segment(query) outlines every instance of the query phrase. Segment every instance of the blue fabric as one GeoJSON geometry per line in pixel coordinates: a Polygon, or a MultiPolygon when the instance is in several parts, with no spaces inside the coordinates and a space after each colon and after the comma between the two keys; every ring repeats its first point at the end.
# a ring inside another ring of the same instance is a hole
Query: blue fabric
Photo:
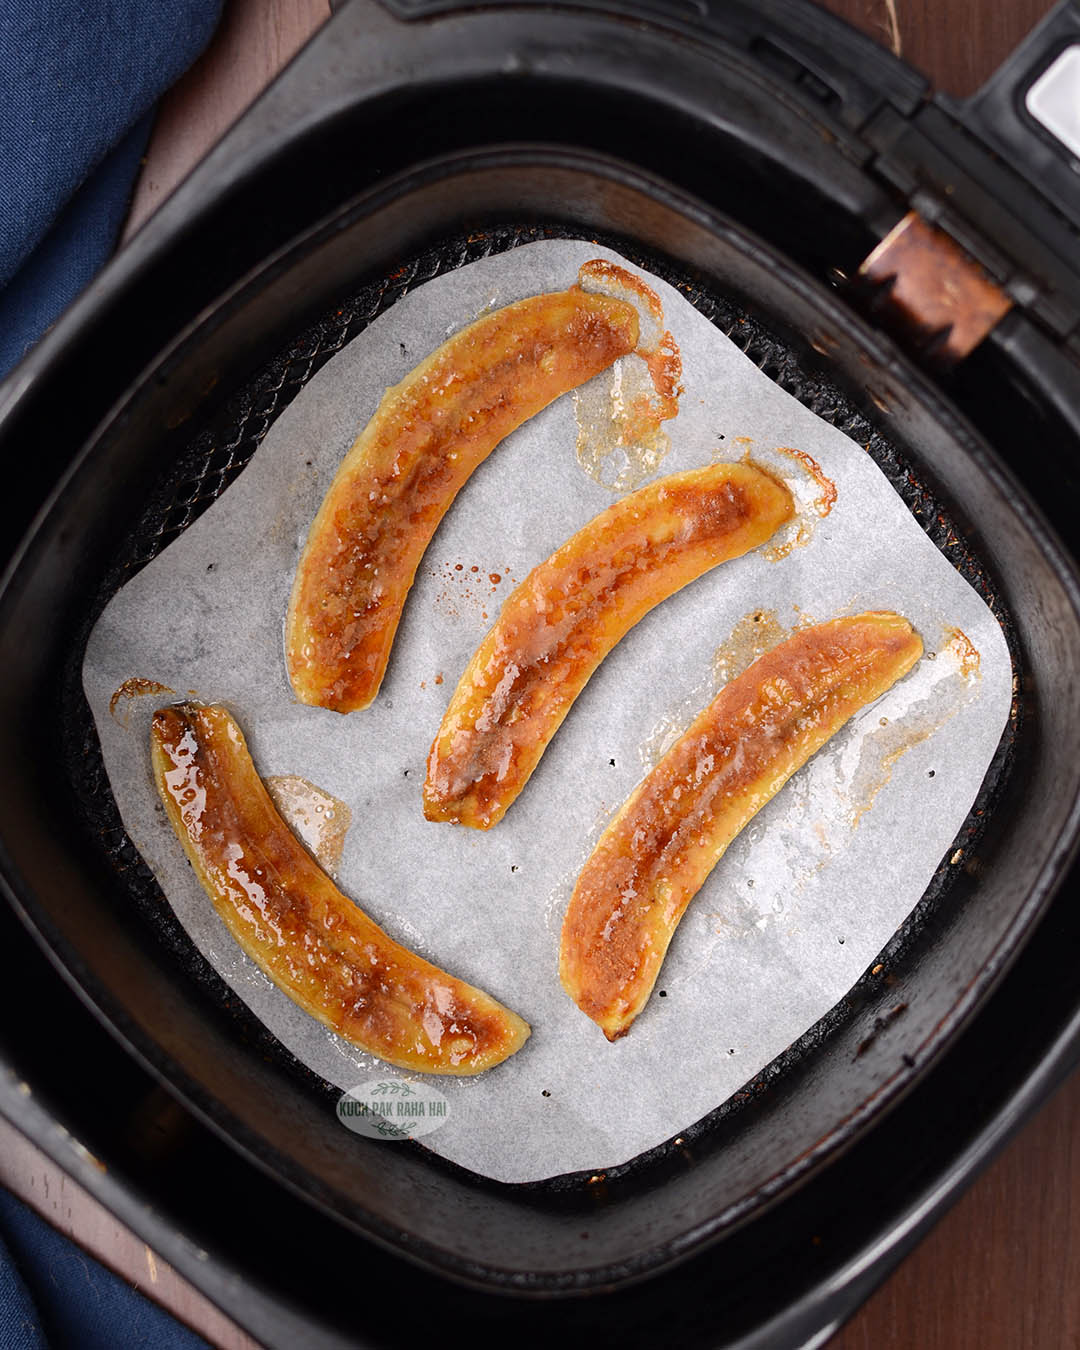
{"type": "Polygon", "coordinates": [[[91,280],[111,255],[125,218],[132,188],[150,132],[153,114],[145,115],[81,187],[42,240],[0,292],[0,377],[16,364],[57,319],[91,280]]]}
{"type": "Polygon", "coordinates": [[[221,0],[0,0],[0,377],[20,358],[86,285],[115,247],[157,100],[203,49],[217,22],[221,0]]]}
{"type": "MultiPolygon", "coordinates": [[[[222,0],[0,0],[0,379],[17,362],[89,282],[115,249],[158,99],[202,50],[216,26],[222,0]]],[[[116,1350],[120,1346],[164,1350],[207,1350],[204,1342],[84,1254],[8,1194],[0,1191],[0,1350],[116,1350]]]]}
{"type": "Polygon", "coordinates": [[[0,1344],[12,1350],[49,1350],[40,1326],[36,1308],[5,1242],[0,1236],[0,1344]]]}
{"type": "Polygon", "coordinates": [[[0,1190],[0,1345],[5,1350],[161,1350],[210,1350],[206,1342],[91,1258],[5,1190],[0,1190]]]}

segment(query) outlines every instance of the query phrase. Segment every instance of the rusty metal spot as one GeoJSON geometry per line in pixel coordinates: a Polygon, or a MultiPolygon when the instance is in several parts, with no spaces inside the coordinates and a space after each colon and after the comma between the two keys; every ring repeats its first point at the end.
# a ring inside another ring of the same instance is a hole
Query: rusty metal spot
{"type": "Polygon", "coordinates": [[[872,305],[924,354],[938,364],[953,365],[967,357],[1011,308],[1012,302],[981,267],[944,231],[929,224],[913,211],[904,217],[867,257],[858,270],[861,280],[876,288],[872,305]]]}

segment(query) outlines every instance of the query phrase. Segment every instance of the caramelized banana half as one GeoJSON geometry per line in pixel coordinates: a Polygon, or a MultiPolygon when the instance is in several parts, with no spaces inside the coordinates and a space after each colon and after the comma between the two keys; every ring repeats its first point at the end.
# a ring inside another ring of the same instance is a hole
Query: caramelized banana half
{"type": "Polygon", "coordinates": [[[299,701],[345,713],[368,706],[378,693],[407,594],[425,548],[463,483],[503,438],[562,394],[577,387],[635,348],[639,325],[637,310],[628,302],[575,288],[525,299],[479,319],[446,342],[384,396],[376,412],[343,461],[314,520],[298,566],[286,619],[286,662],[291,683],[299,701]]]}
{"type": "Polygon", "coordinates": [[[658,603],[711,568],[764,543],[793,512],[792,498],[784,486],[746,463],[715,465],[666,477],[623,498],[583,528],[527,577],[506,601],[499,618],[475,654],[457,686],[429,755],[423,807],[427,818],[486,829],[497,822],[519,794],[574,701],[599,664],[625,633],[658,603]]]}
{"type": "Polygon", "coordinates": [[[227,928],[245,952],[301,1008],[353,1044],[402,1069],[438,1074],[472,1075],[499,1063],[519,1049],[531,1032],[526,1022],[482,991],[452,977],[395,942],[336,887],[284,824],[256,771],[239,727],[224,707],[183,703],[158,710],[152,723],[152,756],[155,778],[169,818],[198,877],[227,928]]]}
{"type": "Polygon", "coordinates": [[[806,761],[855,713],[882,694],[917,663],[923,644],[906,620],[890,612],[870,612],[803,629],[765,655],[727,685],[636,789],[607,828],[577,881],[561,931],[560,978],[568,994],[612,1041],[625,1033],[649,997],[673,934],[687,906],[736,835],[806,761]]]}

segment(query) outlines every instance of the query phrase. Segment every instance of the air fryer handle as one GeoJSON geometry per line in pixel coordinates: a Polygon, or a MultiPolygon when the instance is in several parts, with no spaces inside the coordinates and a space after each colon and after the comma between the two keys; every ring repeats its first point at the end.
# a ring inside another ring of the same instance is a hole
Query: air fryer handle
{"type": "MultiPolygon", "coordinates": [[[[925,79],[870,37],[811,0],[569,0],[577,14],[594,13],[607,19],[656,24],[673,32],[682,29],[701,41],[741,54],[751,64],[766,66],[771,76],[786,81],[827,108],[831,117],[853,129],[860,128],[884,100],[906,113],[914,112],[928,90],[925,79]]],[[[551,10],[551,0],[377,0],[378,4],[401,21],[408,22],[479,10],[551,10]]],[[[557,10],[549,16],[553,26],[560,21],[557,10]]],[[[335,8],[345,6],[348,0],[331,0],[335,8]]]]}
{"type": "Polygon", "coordinates": [[[1032,181],[1053,204],[1080,229],[1080,0],[1061,0],[973,97],[955,108],[962,124],[1006,159],[1013,168],[1032,181]]]}

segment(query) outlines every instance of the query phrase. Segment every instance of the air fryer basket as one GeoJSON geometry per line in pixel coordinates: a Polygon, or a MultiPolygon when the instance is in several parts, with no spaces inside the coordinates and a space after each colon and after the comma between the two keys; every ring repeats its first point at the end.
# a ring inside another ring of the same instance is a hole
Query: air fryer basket
{"type": "MultiPolygon", "coordinates": [[[[142,238],[11,388],[0,440],[8,448],[38,444],[53,422],[81,451],[10,572],[0,612],[6,664],[0,673],[4,871],[17,909],[66,978],[135,1057],[240,1154],[338,1224],[342,1243],[365,1239],[481,1291],[553,1296],[629,1289],[716,1243],[753,1245],[777,1206],[796,1206],[888,1124],[991,1005],[993,991],[1039,929],[1074,849],[1080,765],[1073,673],[1080,665],[1080,610],[1075,570],[1028,493],[951,399],[827,285],[817,243],[828,238],[837,207],[807,195],[800,164],[765,186],[731,153],[750,226],[762,226],[771,198],[788,190],[815,221],[791,259],[713,201],[696,162],[659,175],[648,162],[656,145],[583,146],[536,134],[553,88],[513,110],[513,139],[493,148],[438,146],[428,134],[390,172],[372,175],[361,153],[328,184],[329,149],[355,143],[364,125],[326,46],[306,53],[306,88],[318,91],[324,120],[317,143],[303,123],[278,154],[245,154],[245,132],[142,238]],[[291,1060],[231,996],[191,948],[117,821],[77,678],[85,636],[106,598],[220,491],[251,454],[273,417],[327,356],[411,285],[493,249],[550,234],[602,239],[675,282],[786,388],[867,446],[929,533],[996,610],[1009,640],[1018,679],[1014,716],[973,813],[915,914],[840,1006],[733,1099],[664,1147],[607,1174],[514,1188],[486,1182],[429,1156],[420,1145],[387,1146],[342,1131],[333,1114],[334,1093],[291,1060]],[[58,409],[59,392],[80,363],[100,382],[87,409],[58,409]],[[283,220],[246,229],[258,200],[280,202],[283,220]],[[111,337],[112,370],[99,349],[111,337]],[[314,164],[299,153],[323,145],[314,164]]],[[[667,105],[625,103],[658,140],[680,128],[721,163],[723,136],[709,143],[669,89],[667,105]]],[[[862,214],[835,241],[832,266],[849,266],[888,200],[863,189],[862,214]]],[[[392,32],[376,10],[353,6],[351,39],[392,32]]],[[[1002,436],[1035,414],[993,389],[1002,436]]],[[[995,383],[994,354],[951,390],[958,399],[995,383]]],[[[298,111],[282,94],[262,107],[262,132],[298,111]]],[[[403,145],[418,123],[398,95],[394,128],[403,145]]],[[[598,72],[595,114],[611,110],[611,72],[598,72]]],[[[605,29],[607,60],[637,63],[641,44],[619,51],[605,29]]],[[[852,168],[845,160],[823,177],[843,198],[852,168]]],[[[683,85],[698,54],[681,44],[683,85]]],[[[461,81],[455,107],[475,97],[461,81]]]]}

